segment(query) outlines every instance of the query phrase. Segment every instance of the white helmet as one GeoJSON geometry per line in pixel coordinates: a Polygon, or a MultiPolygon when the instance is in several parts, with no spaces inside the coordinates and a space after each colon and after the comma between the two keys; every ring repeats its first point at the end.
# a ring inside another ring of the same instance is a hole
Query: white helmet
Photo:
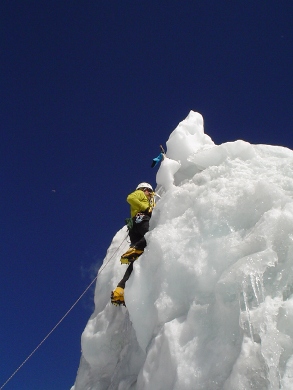
{"type": "Polygon", "coordinates": [[[152,187],[149,183],[143,182],[139,184],[136,188],[136,190],[143,188],[149,188],[153,193],[153,189],[152,187]]]}

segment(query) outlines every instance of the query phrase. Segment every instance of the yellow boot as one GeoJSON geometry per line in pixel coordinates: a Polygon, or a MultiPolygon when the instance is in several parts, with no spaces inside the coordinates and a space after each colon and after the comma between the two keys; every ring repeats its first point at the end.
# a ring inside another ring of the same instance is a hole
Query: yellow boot
{"type": "Polygon", "coordinates": [[[116,289],[111,292],[111,303],[116,306],[124,305],[125,307],[124,294],[124,289],[120,287],[116,287],[116,289]]]}
{"type": "Polygon", "coordinates": [[[121,257],[120,262],[121,260],[121,264],[129,264],[137,259],[144,251],[139,249],[133,248],[135,247],[130,247],[121,257]]]}

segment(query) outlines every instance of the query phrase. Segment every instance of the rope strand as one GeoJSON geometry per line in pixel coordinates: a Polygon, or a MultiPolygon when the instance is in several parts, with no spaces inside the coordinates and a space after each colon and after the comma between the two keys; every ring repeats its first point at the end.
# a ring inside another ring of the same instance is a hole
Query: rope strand
{"type": "Polygon", "coordinates": [[[52,329],[37,346],[28,356],[21,364],[6,381],[0,388],[0,390],[2,390],[6,385],[16,374],[32,356],[48,338],[55,330],[67,316],[82,298],[94,283],[97,279],[101,272],[103,271],[110,261],[118,251],[126,239],[128,235],[128,232],[126,236],[109,259],[99,271],[97,275],[91,282],[79,297],[73,304],[59,321],[52,329]]]}

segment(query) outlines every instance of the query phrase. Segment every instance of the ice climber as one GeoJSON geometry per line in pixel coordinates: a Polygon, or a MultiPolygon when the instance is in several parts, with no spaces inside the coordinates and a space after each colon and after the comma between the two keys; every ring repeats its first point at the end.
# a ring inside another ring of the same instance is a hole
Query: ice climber
{"type": "Polygon", "coordinates": [[[142,181],[137,187],[135,191],[128,195],[127,201],[130,205],[131,218],[129,220],[128,226],[130,242],[130,248],[120,257],[121,264],[128,264],[128,267],[122,279],[118,284],[115,290],[112,291],[111,296],[111,302],[115,305],[125,305],[124,298],[124,292],[125,284],[129,278],[133,270],[133,262],[143,253],[146,243],[145,235],[149,229],[149,221],[151,217],[152,211],[155,205],[153,187],[149,184],[142,181]]]}

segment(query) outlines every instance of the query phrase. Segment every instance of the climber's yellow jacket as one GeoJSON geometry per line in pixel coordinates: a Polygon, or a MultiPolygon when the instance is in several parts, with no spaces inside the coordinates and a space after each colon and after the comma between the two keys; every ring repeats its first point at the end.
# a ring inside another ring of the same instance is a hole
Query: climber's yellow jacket
{"type": "Polygon", "coordinates": [[[137,213],[141,212],[145,212],[147,209],[155,207],[154,206],[154,199],[153,195],[152,195],[149,200],[148,198],[142,190],[137,190],[128,195],[127,200],[127,201],[130,205],[131,218],[132,217],[134,217],[137,213]]]}

